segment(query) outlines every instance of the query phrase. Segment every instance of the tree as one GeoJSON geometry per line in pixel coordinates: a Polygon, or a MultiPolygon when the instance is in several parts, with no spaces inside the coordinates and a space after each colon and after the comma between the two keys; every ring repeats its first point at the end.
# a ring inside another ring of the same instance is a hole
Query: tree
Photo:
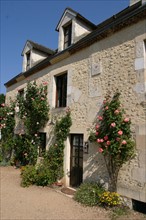
{"type": "Polygon", "coordinates": [[[131,121],[128,117],[125,116],[125,112],[123,108],[121,108],[121,104],[119,99],[120,95],[121,94],[117,92],[113,97],[111,100],[109,97],[104,100],[100,115],[98,115],[98,118],[96,126],[96,134],[95,132],[96,141],[99,147],[99,152],[103,155],[108,172],[109,176],[109,190],[112,191],[117,191],[117,180],[119,171],[123,164],[130,160],[134,157],[134,151],[135,143],[133,140],[130,129],[131,121]]]}

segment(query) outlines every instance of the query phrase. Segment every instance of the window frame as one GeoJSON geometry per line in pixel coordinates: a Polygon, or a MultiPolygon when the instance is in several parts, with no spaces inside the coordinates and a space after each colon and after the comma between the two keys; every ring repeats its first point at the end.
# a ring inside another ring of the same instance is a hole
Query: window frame
{"type": "Polygon", "coordinates": [[[26,54],[26,70],[30,69],[30,62],[31,52],[29,50],[26,54]]]}
{"type": "Polygon", "coordinates": [[[72,39],[72,23],[69,23],[69,24],[63,27],[64,35],[64,49],[65,49],[71,45],[72,39]]]}
{"type": "Polygon", "coordinates": [[[58,108],[66,107],[67,105],[67,79],[68,75],[66,71],[65,73],[63,73],[59,75],[55,76],[56,88],[56,94],[55,107],[58,108]]]}

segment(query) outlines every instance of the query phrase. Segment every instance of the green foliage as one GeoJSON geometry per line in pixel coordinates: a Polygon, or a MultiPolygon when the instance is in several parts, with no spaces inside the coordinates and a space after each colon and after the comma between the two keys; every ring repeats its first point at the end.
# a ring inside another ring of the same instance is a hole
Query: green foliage
{"type": "Polygon", "coordinates": [[[127,216],[130,212],[130,211],[128,207],[123,205],[118,205],[120,206],[116,206],[112,208],[111,219],[111,220],[115,220],[122,216],[123,216],[127,217],[123,219],[128,219],[128,216],[127,216]]]}
{"type": "Polygon", "coordinates": [[[21,165],[31,164],[35,164],[37,160],[38,152],[38,148],[40,143],[39,130],[43,127],[44,127],[47,122],[49,118],[48,116],[49,114],[49,106],[47,102],[47,86],[42,86],[44,85],[37,86],[35,81],[32,83],[28,83],[26,89],[25,96],[18,94],[17,99],[17,107],[19,107],[19,111],[17,116],[24,122],[24,125],[25,135],[20,134],[16,139],[15,150],[16,160],[19,160],[21,163],[21,165]]]}
{"type": "Polygon", "coordinates": [[[60,179],[63,175],[63,169],[64,147],[65,147],[64,142],[66,140],[69,133],[72,122],[71,117],[70,110],[67,110],[66,115],[64,116],[58,121],[57,122],[55,126],[55,135],[56,139],[54,145],[51,146],[46,154],[44,158],[44,166],[47,166],[49,170],[53,170],[53,180],[55,177],[55,180],[60,179]]]}
{"type": "Polygon", "coordinates": [[[21,172],[22,179],[21,184],[21,186],[26,187],[27,187],[35,183],[36,182],[37,174],[35,166],[30,165],[26,165],[28,166],[22,167],[21,172]]]}
{"type": "Polygon", "coordinates": [[[18,135],[16,136],[15,137],[15,148],[14,146],[15,152],[15,161],[19,161],[21,164],[21,166],[24,166],[28,164],[35,164],[37,160],[37,154],[39,142],[39,140],[38,138],[34,136],[32,141],[32,136],[24,135],[18,135]]]}
{"type": "Polygon", "coordinates": [[[105,193],[104,191],[100,197],[99,202],[102,206],[107,206],[111,207],[113,206],[117,206],[121,204],[121,200],[119,194],[115,192],[111,192],[107,191],[105,193]]]}
{"type": "Polygon", "coordinates": [[[49,106],[47,102],[47,87],[42,85],[38,86],[37,87],[36,82],[32,82],[34,83],[28,83],[25,95],[25,97],[23,96],[18,95],[17,99],[19,107],[19,115],[21,119],[23,119],[25,126],[26,130],[26,134],[32,135],[37,134],[40,128],[44,127],[49,118],[48,116],[49,112],[49,106]]]}
{"type": "MultiPolygon", "coordinates": [[[[50,146],[49,150],[46,153],[42,162],[35,167],[34,165],[34,169],[36,170],[35,182],[29,184],[34,184],[42,186],[45,186],[50,185],[55,182],[63,176],[63,160],[64,154],[63,156],[64,146],[64,142],[66,139],[69,133],[69,129],[72,123],[71,120],[70,111],[67,111],[66,115],[60,119],[61,120],[57,122],[57,126],[55,126],[55,132],[56,140],[54,144],[55,145],[50,146]]],[[[22,183],[26,181],[27,183],[27,177],[24,175],[22,175],[22,183]]],[[[24,186],[24,184],[21,185],[24,186]]]]}
{"type": "Polygon", "coordinates": [[[0,107],[1,105],[1,104],[5,103],[5,95],[1,93],[0,96],[0,107]]]}
{"type": "Polygon", "coordinates": [[[0,126],[1,132],[0,149],[0,159],[1,165],[4,164],[8,164],[8,163],[11,158],[12,153],[14,146],[14,142],[13,135],[15,123],[14,115],[15,109],[14,111],[15,103],[11,101],[10,101],[9,105],[7,105],[3,102],[5,99],[4,95],[1,95],[0,98],[1,105],[0,106],[0,126]]]}
{"type": "Polygon", "coordinates": [[[72,121],[70,115],[70,113],[69,108],[66,113],[66,116],[61,118],[61,120],[59,121],[57,121],[55,128],[56,142],[64,142],[66,139],[68,135],[70,130],[70,126],[72,125],[72,121]]]}
{"type": "Polygon", "coordinates": [[[116,93],[112,100],[108,100],[104,101],[104,106],[103,104],[102,112],[98,118],[99,118],[98,125],[96,128],[96,135],[97,141],[103,151],[101,152],[105,155],[110,154],[116,163],[121,164],[121,165],[126,162],[134,155],[134,142],[132,139],[130,127],[131,123],[130,119],[125,116],[124,118],[125,111],[121,108],[121,104],[119,100],[120,93],[116,93]]]}
{"type": "Polygon", "coordinates": [[[1,130],[2,140],[5,141],[7,140],[10,135],[11,137],[14,131],[15,121],[14,115],[15,113],[15,103],[11,101],[9,105],[7,105],[4,103],[1,104],[0,109],[0,126],[1,130]]]}
{"type": "Polygon", "coordinates": [[[85,183],[81,184],[79,188],[76,192],[74,198],[77,201],[85,205],[90,206],[94,206],[98,204],[99,203],[101,194],[104,192],[104,189],[101,184],[95,183],[85,183]]]}
{"type": "Polygon", "coordinates": [[[43,165],[39,165],[37,169],[37,175],[35,184],[41,186],[46,186],[50,185],[55,182],[54,173],[54,171],[49,169],[43,165]]]}
{"type": "Polygon", "coordinates": [[[112,99],[108,98],[104,100],[102,108],[99,115],[98,114],[98,118],[96,126],[95,137],[92,132],[91,138],[92,137],[91,139],[94,140],[96,135],[96,140],[98,144],[99,148],[99,152],[103,154],[106,164],[109,175],[110,181],[110,190],[112,191],[116,191],[117,179],[118,173],[123,164],[130,160],[134,157],[134,151],[135,143],[133,140],[130,129],[131,121],[125,114],[125,110],[121,107],[120,98],[119,100],[120,94],[121,93],[116,93],[112,99]]]}
{"type": "Polygon", "coordinates": [[[3,139],[0,143],[0,162],[4,162],[8,163],[10,161],[14,147],[14,143],[15,143],[14,139],[11,133],[10,133],[5,141],[3,139]]]}

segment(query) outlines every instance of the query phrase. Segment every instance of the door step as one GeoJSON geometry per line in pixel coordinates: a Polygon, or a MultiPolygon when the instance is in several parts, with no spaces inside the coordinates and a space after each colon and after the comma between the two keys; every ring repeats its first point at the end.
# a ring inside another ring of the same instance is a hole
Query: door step
{"type": "Polygon", "coordinates": [[[76,191],[75,189],[69,187],[65,187],[61,189],[61,192],[68,195],[74,196],[76,191]]]}

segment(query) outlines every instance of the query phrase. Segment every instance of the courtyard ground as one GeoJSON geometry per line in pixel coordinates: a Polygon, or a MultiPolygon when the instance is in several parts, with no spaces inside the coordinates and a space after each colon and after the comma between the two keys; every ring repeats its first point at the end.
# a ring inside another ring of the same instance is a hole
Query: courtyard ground
{"type": "MultiPolygon", "coordinates": [[[[109,212],[99,207],[85,207],[81,205],[76,202],[71,198],[64,194],[51,188],[47,187],[29,186],[31,187],[25,188],[21,187],[20,184],[21,179],[20,176],[20,170],[13,167],[0,167],[0,210],[0,219],[3,220],[78,220],[83,220],[81,219],[88,220],[107,220],[112,218],[109,216],[109,212]]],[[[146,218],[138,213],[134,213],[127,217],[133,219],[137,220],[146,219],[146,218]]],[[[127,219],[126,215],[125,217],[121,219],[127,219]]]]}

